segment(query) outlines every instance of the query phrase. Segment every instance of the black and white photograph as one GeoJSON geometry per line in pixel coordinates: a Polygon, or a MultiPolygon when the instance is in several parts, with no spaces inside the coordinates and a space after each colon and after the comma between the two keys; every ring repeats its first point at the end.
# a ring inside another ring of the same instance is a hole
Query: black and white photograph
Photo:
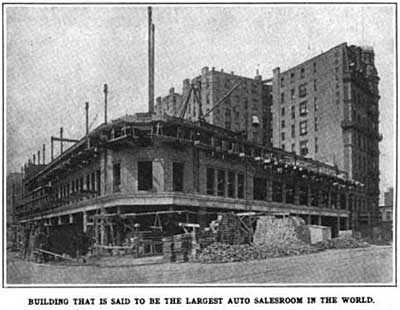
{"type": "MultiPolygon", "coordinates": [[[[397,97],[397,4],[359,3],[162,4],[140,3],[3,4],[3,287],[108,286],[169,286],[324,286],[396,286],[397,97]]],[[[261,299],[260,304],[272,303],[261,299]]]]}

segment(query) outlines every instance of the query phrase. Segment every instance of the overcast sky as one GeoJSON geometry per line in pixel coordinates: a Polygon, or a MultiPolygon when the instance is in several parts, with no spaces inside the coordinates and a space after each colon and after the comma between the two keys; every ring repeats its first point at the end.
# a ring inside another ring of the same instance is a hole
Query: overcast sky
{"type": "MultiPolygon", "coordinates": [[[[15,6],[6,8],[6,143],[8,172],[20,171],[22,165],[46,144],[48,162],[50,155],[50,135],[59,135],[59,127],[64,126],[64,136],[70,138],[81,138],[85,129],[84,102],[90,101],[90,117],[93,127],[103,122],[103,83],[109,84],[109,118],[147,110],[147,6],[37,6],[15,6]]],[[[380,145],[381,190],[393,185],[394,169],[394,122],[395,118],[394,67],[394,6],[384,5],[255,5],[245,6],[153,6],[153,20],[156,26],[155,96],[166,95],[171,86],[181,93],[183,79],[196,77],[204,65],[246,76],[253,77],[258,67],[264,78],[272,76],[272,69],[279,66],[283,70],[306,60],[343,42],[351,44],[374,46],[376,64],[380,77],[380,129],[384,137],[380,145]]]]}

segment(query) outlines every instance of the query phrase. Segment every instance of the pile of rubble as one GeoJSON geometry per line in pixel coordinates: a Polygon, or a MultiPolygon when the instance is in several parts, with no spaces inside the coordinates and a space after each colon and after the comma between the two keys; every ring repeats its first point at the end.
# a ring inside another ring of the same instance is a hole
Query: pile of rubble
{"type": "Polygon", "coordinates": [[[313,246],[320,250],[335,249],[357,248],[362,248],[369,247],[369,244],[366,242],[352,238],[334,238],[332,239],[331,239],[320,242],[315,243],[313,246]]]}
{"type": "Polygon", "coordinates": [[[316,248],[300,241],[296,243],[284,243],[272,245],[251,245],[247,244],[237,245],[232,245],[221,243],[214,243],[203,250],[196,260],[197,261],[203,263],[219,263],[243,261],[262,259],[287,256],[290,256],[314,253],[320,251],[316,248]]]}

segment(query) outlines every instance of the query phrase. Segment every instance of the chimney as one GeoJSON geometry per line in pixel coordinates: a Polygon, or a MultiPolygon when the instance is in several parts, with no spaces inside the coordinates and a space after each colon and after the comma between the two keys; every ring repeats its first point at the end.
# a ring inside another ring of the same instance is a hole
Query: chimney
{"type": "Polygon", "coordinates": [[[60,148],[61,152],[60,152],[62,155],[63,151],[63,127],[60,127],[60,148]]]}
{"type": "Polygon", "coordinates": [[[106,125],[107,123],[107,107],[108,91],[108,85],[106,84],[104,84],[104,110],[105,108],[104,113],[104,121],[106,125]]]}
{"type": "Polygon", "coordinates": [[[87,146],[89,149],[89,102],[87,102],[85,103],[86,117],[86,134],[87,146]]]}
{"type": "Polygon", "coordinates": [[[55,160],[54,159],[54,140],[52,136],[51,138],[51,161],[55,160]]]}
{"type": "Polygon", "coordinates": [[[43,165],[45,165],[45,144],[43,144],[43,155],[42,153],[43,161],[43,165]]]}
{"type": "Polygon", "coordinates": [[[148,93],[149,99],[148,108],[148,112],[150,113],[154,113],[154,38],[155,28],[153,23],[152,22],[152,8],[148,6],[148,63],[149,79],[148,84],[149,82],[148,88],[149,86],[148,93]]]}

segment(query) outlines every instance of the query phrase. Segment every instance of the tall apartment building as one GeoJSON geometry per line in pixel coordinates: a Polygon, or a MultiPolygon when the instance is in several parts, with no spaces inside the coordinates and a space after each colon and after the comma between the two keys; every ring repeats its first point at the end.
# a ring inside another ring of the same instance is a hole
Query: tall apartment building
{"type": "Polygon", "coordinates": [[[161,97],[157,97],[156,100],[155,109],[155,113],[158,115],[165,115],[163,114],[172,115],[179,115],[179,112],[181,108],[182,102],[182,95],[176,93],[174,88],[170,88],[169,93],[167,96],[161,97]]]}
{"type": "Polygon", "coordinates": [[[369,47],[360,47],[343,43],[317,56],[283,72],[278,68],[274,69],[272,87],[273,91],[272,120],[273,136],[272,140],[274,146],[320,161],[332,164],[349,173],[349,176],[365,185],[369,198],[366,205],[356,200],[353,204],[353,213],[360,217],[361,222],[371,224],[378,216],[379,188],[379,152],[378,145],[382,138],[378,128],[379,118],[378,103],[380,98],[378,90],[379,78],[374,63],[374,50],[369,47]]]}
{"type": "MultiPolygon", "coordinates": [[[[271,90],[271,86],[263,85],[261,76],[257,74],[254,79],[236,75],[233,73],[227,73],[222,70],[218,71],[213,68],[204,67],[201,71],[201,75],[191,80],[186,78],[183,82],[182,96],[175,94],[173,97],[176,103],[180,102],[179,108],[171,109],[171,99],[158,99],[155,112],[161,115],[163,111],[171,116],[175,116],[179,117],[184,109],[184,102],[190,91],[192,89],[184,115],[184,118],[192,121],[199,121],[202,115],[206,115],[204,120],[208,123],[237,132],[242,132],[245,137],[252,142],[265,145],[270,145],[271,130],[270,115],[270,107],[272,103],[271,90]],[[213,108],[237,83],[240,83],[224,101],[214,109],[213,108]]],[[[172,98],[170,93],[168,98],[172,98]]]]}

